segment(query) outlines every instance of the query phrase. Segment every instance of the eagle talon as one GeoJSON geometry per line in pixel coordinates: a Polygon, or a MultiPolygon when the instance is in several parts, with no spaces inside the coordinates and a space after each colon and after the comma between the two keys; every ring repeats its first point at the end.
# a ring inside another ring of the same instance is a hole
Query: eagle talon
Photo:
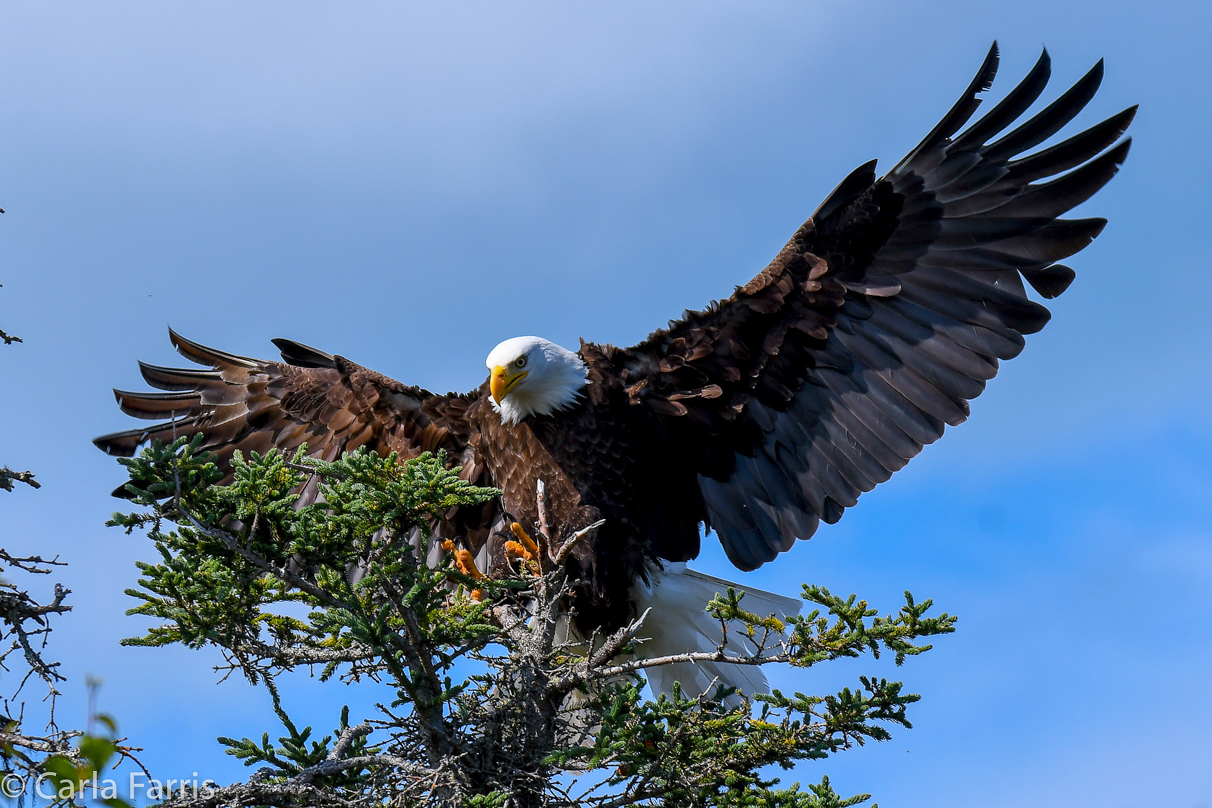
{"type": "MultiPolygon", "coordinates": [[[[455,543],[447,539],[442,542],[442,548],[448,553],[453,555],[456,568],[464,575],[474,580],[482,580],[486,577],[478,568],[471,553],[465,549],[458,548],[455,543]]],[[[471,597],[477,601],[481,601],[484,596],[483,590],[477,588],[471,591],[471,597]]]]}
{"type": "Polygon", "coordinates": [[[523,545],[515,541],[506,541],[503,548],[507,557],[511,559],[520,559],[528,570],[538,574],[538,565],[534,555],[527,550],[523,545]]]}
{"type": "Polygon", "coordinates": [[[532,556],[522,545],[515,541],[510,540],[505,542],[504,546],[504,550],[507,556],[511,558],[517,558],[527,562],[533,561],[532,556]]]}
{"type": "Polygon", "coordinates": [[[518,540],[517,542],[509,541],[505,543],[505,549],[508,554],[522,559],[534,568],[537,573],[541,565],[540,558],[540,551],[537,545],[519,522],[511,522],[510,530],[518,540]]]}

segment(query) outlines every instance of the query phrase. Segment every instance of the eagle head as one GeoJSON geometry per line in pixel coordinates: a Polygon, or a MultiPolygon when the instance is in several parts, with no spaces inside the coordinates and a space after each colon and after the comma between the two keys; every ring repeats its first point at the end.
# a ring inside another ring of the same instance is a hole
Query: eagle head
{"type": "Polygon", "coordinates": [[[490,370],[489,385],[494,407],[505,423],[516,424],[529,415],[547,415],[573,406],[588,381],[587,366],[578,355],[542,338],[527,336],[509,339],[496,346],[487,357],[486,366],[490,370]]]}

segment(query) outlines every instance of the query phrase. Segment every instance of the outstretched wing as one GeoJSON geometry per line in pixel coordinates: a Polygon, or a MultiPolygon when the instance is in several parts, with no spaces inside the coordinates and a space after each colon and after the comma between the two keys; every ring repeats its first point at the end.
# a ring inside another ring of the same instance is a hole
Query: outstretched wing
{"type": "MultiPolygon", "coordinates": [[[[114,390],[119,406],[127,415],[160,422],[146,427],[97,437],[93,443],[111,455],[130,456],[144,441],[204,433],[204,446],[216,454],[221,467],[227,468],[234,450],[265,452],[273,447],[290,454],[305,442],[310,456],[331,460],[362,447],[384,456],[394,451],[406,459],[427,451],[445,450],[469,480],[480,479],[484,469],[469,440],[471,431],[464,416],[476,395],[437,395],[417,387],[409,387],[339,356],[334,356],[288,340],[274,340],[282,352],[283,362],[267,361],[234,355],[191,342],[170,330],[170,339],[179,352],[206,369],[174,369],[139,363],[145,381],[164,392],[136,393],[114,390]]],[[[304,492],[305,499],[315,494],[313,490],[304,492]]]]}
{"type": "Polygon", "coordinates": [[[617,358],[634,403],[655,412],[697,478],[708,519],[737,567],[754,569],[814,533],[821,519],[832,524],[863,493],[883,481],[969,413],[968,401],[979,395],[1002,361],[1020,353],[1026,335],[1044,327],[1050,312],[1027,297],[1024,280],[1046,299],[1063,293],[1075,274],[1057,262],[1081,250],[1102,230],[1105,220],[1056,218],[1092,195],[1114,175],[1128,152],[1128,139],[1104,152],[1124,133],[1136,109],[1129,109],[1050,148],[1020,157],[1056,133],[1086,105],[1101,82],[1102,62],[1047,108],[1006,133],[1041,94],[1051,74],[1047,51],[1024,80],[998,105],[959,135],[994,78],[998,57],[995,43],[978,74],[958,102],[926,138],[885,177],[877,180],[872,161],[844,180],[764,271],[728,299],[657,332],[617,358]]]}

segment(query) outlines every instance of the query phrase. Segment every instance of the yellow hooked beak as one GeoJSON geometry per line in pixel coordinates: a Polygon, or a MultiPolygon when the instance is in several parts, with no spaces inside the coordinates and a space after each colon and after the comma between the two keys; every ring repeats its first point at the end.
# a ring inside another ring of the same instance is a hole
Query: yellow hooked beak
{"type": "Polygon", "coordinates": [[[499,405],[504,398],[528,375],[528,371],[523,370],[512,372],[501,366],[494,366],[492,370],[489,384],[491,394],[495,402],[499,405]]]}

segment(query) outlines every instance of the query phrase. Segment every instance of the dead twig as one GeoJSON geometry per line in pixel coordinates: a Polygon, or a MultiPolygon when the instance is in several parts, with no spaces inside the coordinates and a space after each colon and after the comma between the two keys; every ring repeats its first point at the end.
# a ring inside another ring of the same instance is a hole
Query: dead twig
{"type": "MultiPolygon", "coordinates": [[[[11,470],[7,466],[0,468],[0,489],[8,491],[14,491],[14,482],[21,482],[35,489],[41,488],[41,484],[34,479],[34,474],[28,470],[19,472],[11,470]]],[[[8,342],[9,338],[0,331],[0,335],[3,335],[8,342]]]]}

